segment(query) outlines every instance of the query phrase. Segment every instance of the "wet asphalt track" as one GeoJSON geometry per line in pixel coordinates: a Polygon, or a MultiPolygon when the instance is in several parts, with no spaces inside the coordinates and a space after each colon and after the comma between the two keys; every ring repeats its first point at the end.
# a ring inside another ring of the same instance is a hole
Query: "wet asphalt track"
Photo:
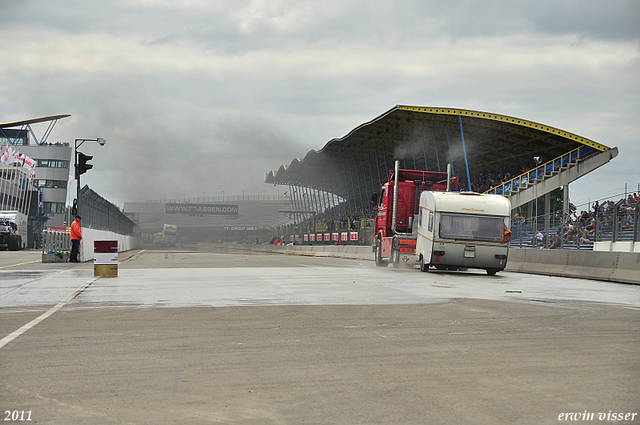
{"type": "Polygon", "coordinates": [[[0,348],[0,410],[4,411],[30,411],[34,421],[41,423],[439,423],[558,423],[558,415],[567,412],[640,412],[637,395],[640,391],[640,287],[574,279],[503,273],[491,278],[480,272],[422,274],[416,270],[377,269],[371,261],[232,253],[199,253],[179,251],[148,251],[121,254],[119,277],[94,279],[92,264],[39,264],[37,252],[0,253],[0,348]]]}

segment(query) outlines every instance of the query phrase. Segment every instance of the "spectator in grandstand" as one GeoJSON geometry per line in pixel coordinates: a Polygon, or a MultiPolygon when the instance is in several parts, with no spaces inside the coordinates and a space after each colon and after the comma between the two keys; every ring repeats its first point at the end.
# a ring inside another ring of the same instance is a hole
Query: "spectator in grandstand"
{"type": "Polygon", "coordinates": [[[595,231],[596,220],[595,217],[591,216],[590,217],[588,223],[585,227],[585,228],[588,232],[592,232],[595,231]]]}
{"type": "Polygon", "coordinates": [[[535,247],[538,247],[543,248],[544,246],[544,234],[539,230],[538,230],[535,236],[535,247]]]}
{"type": "Polygon", "coordinates": [[[582,235],[580,239],[580,244],[584,244],[590,242],[591,240],[591,233],[586,227],[582,229],[582,235]]]}
{"type": "Polygon", "coordinates": [[[563,239],[567,242],[571,242],[576,245],[577,245],[579,238],[579,234],[577,226],[572,225],[574,224],[569,223],[565,223],[565,231],[563,235],[563,239]]]}
{"type": "Polygon", "coordinates": [[[519,213],[516,213],[514,217],[514,225],[521,225],[525,223],[525,218],[520,216],[519,213]]]}

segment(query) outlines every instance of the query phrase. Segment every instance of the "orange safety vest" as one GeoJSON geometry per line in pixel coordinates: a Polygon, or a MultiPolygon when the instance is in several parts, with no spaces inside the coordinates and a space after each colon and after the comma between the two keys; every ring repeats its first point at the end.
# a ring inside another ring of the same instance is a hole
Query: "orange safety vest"
{"type": "Polygon", "coordinates": [[[78,221],[74,220],[71,225],[70,231],[71,235],[70,239],[73,240],[81,240],[82,236],[80,225],[78,221]]]}

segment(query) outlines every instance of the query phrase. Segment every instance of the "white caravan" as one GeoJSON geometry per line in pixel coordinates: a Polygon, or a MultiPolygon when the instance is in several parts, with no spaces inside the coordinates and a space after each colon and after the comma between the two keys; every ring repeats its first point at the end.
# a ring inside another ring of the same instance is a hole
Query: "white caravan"
{"type": "Polygon", "coordinates": [[[485,269],[490,276],[505,268],[508,254],[508,244],[511,234],[510,229],[510,200],[500,195],[480,194],[473,192],[438,192],[424,191],[420,199],[420,209],[416,252],[417,260],[422,271],[427,272],[430,266],[446,270],[464,270],[470,268],[485,269]]]}

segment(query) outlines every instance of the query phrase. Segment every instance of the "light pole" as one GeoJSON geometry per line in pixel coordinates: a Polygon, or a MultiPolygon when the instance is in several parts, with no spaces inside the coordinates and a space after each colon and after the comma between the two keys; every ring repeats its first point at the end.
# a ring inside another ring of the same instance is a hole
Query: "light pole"
{"type": "Polygon", "coordinates": [[[80,215],[80,194],[81,188],[80,179],[80,175],[93,168],[93,165],[88,163],[93,157],[77,151],[77,150],[85,141],[96,142],[101,146],[106,145],[106,140],[103,138],[89,139],[79,138],[74,141],[74,150],[75,164],[74,162],[75,177],[77,181],[77,194],[75,203],[76,215],[80,215]]]}

